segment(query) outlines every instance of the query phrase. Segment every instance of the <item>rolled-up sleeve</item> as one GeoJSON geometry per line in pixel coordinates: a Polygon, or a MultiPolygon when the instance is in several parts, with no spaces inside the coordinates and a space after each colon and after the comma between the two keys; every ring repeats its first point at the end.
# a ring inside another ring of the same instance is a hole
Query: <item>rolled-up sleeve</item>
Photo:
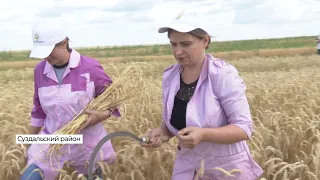
{"type": "Polygon", "coordinates": [[[33,107],[31,113],[31,126],[37,127],[41,127],[44,126],[44,122],[46,117],[46,115],[43,110],[41,106],[38,94],[38,80],[36,72],[36,70],[34,70],[34,88],[33,103],[33,107]]]}
{"type": "Polygon", "coordinates": [[[249,138],[252,134],[252,119],[249,104],[246,95],[245,90],[246,92],[246,86],[243,79],[238,75],[238,71],[234,66],[230,65],[224,65],[220,70],[217,76],[216,91],[219,97],[222,106],[228,118],[228,122],[239,127],[246,133],[249,138]]]}
{"type": "MultiPolygon", "coordinates": [[[[94,84],[95,84],[95,88],[96,96],[98,96],[104,92],[106,89],[108,85],[109,87],[112,83],[112,80],[105,72],[103,68],[100,63],[95,60],[94,61],[93,67],[92,71],[94,84]]],[[[112,116],[119,117],[121,117],[121,114],[119,108],[120,108],[119,105],[115,111],[113,111],[112,116]]]]}

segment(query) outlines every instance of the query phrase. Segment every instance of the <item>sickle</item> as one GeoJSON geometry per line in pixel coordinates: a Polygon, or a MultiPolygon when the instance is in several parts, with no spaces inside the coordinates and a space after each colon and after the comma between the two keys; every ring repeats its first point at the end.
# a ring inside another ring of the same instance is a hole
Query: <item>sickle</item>
{"type": "Polygon", "coordinates": [[[98,152],[104,143],[109,140],[115,137],[121,136],[125,136],[130,137],[135,140],[141,143],[149,143],[149,139],[146,137],[139,138],[139,137],[134,134],[131,133],[126,131],[118,131],[109,134],[101,139],[95,147],[92,154],[91,155],[89,163],[88,174],[88,180],[93,180],[93,170],[95,159],[97,155],[98,152]]]}

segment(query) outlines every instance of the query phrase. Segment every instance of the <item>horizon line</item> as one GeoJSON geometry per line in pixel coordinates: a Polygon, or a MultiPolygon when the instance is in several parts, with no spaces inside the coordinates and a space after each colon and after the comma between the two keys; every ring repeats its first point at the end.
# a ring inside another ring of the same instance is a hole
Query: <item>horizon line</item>
{"type": "MultiPolygon", "coordinates": [[[[286,36],[282,37],[264,38],[241,39],[233,40],[222,40],[212,41],[213,43],[216,42],[222,43],[225,42],[232,42],[247,41],[272,40],[286,39],[288,38],[292,39],[295,38],[299,38],[316,37],[320,35],[305,35],[303,36],[286,36]]],[[[161,45],[159,46],[168,45],[170,44],[168,43],[159,44],[155,43],[156,44],[144,44],[120,45],[106,45],[98,46],[100,45],[94,46],[73,46],[74,49],[90,49],[105,48],[124,47],[128,47],[147,46],[154,46],[161,45]]],[[[27,49],[5,50],[1,50],[0,48],[0,52],[20,52],[31,51],[31,49],[27,49]]]]}

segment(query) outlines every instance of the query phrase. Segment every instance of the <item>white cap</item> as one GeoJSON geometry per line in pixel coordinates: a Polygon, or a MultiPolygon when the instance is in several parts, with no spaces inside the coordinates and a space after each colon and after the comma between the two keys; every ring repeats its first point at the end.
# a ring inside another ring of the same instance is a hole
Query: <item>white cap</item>
{"type": "Polygon", "coordinates": [[[207,28],[200,22],[200,18],[198,17],[197,13],[184,10],[183,10],[179,12],[169,25],[162,27],[161,26],[158,30],[159,33],[163,33],[168,32],[169,29],[171,29],[175,30],[179,32],[183,32],[184,33],[189,32],[198,28],[199,28],[209,33],[207,28]]]}
{"type": "Polygon", "coordinates": [[[42,22],[35,25],[32,30],[33,47],[30,54],[30,58],[32,57],[36,58],[40,58],[42,59],[47,57],[50,55],[56,44],[62,41],[67,37],[63,30],[61,25],[60,24],[52,23],[53,22],[47,23],[42,22]]]}

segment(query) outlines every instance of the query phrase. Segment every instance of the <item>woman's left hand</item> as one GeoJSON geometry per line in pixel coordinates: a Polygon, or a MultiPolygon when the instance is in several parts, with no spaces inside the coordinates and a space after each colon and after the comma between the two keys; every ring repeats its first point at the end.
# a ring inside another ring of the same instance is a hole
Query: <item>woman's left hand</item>
{"type": "Polygon", "coordinates": [[[96,125],[96,124],[101,122],[107,118],[110,117],[110,112],[108,109],[107,112],[101,112],[93,110],[86,110],[82,113],[84,114],[88,114],[89,116],[86,121],[82,128],[81,127],[80,131],[89,127],[96,125]]]}
{"type": "Polygon", "coordinates": [[[196,127],[188,127],[183,129],[178,132],[178,137],[182,146],[186,148],[192,148],[197,145],[202,141],[204,135],[203,130],[202,128],[196,127]]]}

